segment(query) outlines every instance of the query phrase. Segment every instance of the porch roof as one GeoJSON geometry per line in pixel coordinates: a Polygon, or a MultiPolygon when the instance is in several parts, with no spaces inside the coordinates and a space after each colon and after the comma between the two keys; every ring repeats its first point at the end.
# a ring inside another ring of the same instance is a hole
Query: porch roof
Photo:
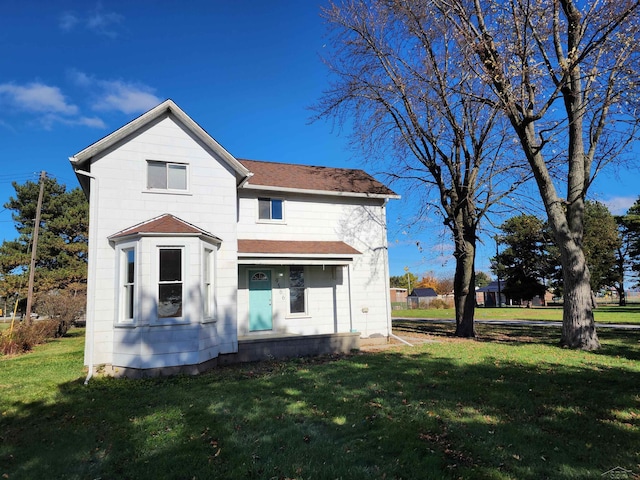
{"type": "Polygon", "coordinates": [[[258,240],[238,239],[238,258],[240,264],[321,264],[325,265],[350,263],[354,256],[362,253],[342,241],[292,241],[258,240]]]}

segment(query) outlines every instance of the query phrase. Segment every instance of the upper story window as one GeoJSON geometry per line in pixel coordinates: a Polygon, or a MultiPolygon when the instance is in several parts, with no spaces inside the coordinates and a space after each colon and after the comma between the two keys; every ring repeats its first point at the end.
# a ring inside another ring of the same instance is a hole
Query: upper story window
{"type": "Polygon", "coordinates": [[[157,161],[147,161],[147,189],[187,191],[187,165],[185,164],[157,161]]]}
{"type": "Polygon", "coordinates": [[[284,203],[282,199],[262,197],[258,199],[258,220],[266,220],[281,221],[284,219],[283,212],[283,203],[284,203]]]}

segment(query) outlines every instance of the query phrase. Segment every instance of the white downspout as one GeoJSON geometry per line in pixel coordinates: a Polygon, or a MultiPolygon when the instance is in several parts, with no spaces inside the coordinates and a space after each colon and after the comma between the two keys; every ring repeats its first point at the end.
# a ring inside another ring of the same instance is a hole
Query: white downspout
{"type": "Polygon", "coordinates": [[[346,264],[347,270],[348,295],[349,309],[349,314],[350,332],[354,333],[353,322],[353,317],[352,296],[351,273],[350,267],[350,263],[346,264]]]}
{"type": "Polygon", "coordinates": [[[413,347],[413,345],[405,340],[392,333],[392,320],[390,308],[390,281],[388,269],[388,245],[386,231],[386,205],[388,201],[386,198],[382,208],[383,217],[382,226],[383,226],[382,231],[383,252],[384,273],[386,293],[386,305],[387,317],[388,337],[393,338],[409,346],[413,347]]]}
{"type": "Polygon", "coordinates": [[[75,170],[75,173],[90,178],[94,184],[90,191],[89,240],[88,275],[87,294],[86,325],[88,373],[83,385],[87,385],[90,379],[93,375],[94,365],[95,322],[95,270],[97,250],[97,226],[98,198],[98,178],[86,171],[80,170],[75,170]]]}

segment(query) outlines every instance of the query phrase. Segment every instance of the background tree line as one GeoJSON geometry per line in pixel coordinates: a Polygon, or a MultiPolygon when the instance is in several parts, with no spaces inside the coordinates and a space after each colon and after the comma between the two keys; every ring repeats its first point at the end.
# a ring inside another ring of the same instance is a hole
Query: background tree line
{"type": "MultiPolygon", "coordinates": [[[[529,301],[536,296],[543,296],[548,289],[558,296],[563,296],[563,274],[559,251],[548,223],[533,215],[522,214],[506,220],[500,227],[501,233],[495,237],[496,242],[503,247],[502,251],[492,259],[492,272],[504,282],[503,293],[512,300],[529,301]]],[[[585,201],[584,224],[584,232],[582,246],[590,273],[590,285],[593,295],[608,289],[616,289],[620,305],[626,305],[626,278],[640,272],[640,197],[623,216],[613,216],[604,204],[594,201],[585,201]]]]}
{"type": "MultiPolygon", "coordinates": [[[[452,294],[454,290],[454,278],[450,276],[437,276],[432,272],[427,272],[421,278],[410,272],[408,272],[404,275],[390,277],[390,286],[393,288],[403,288],[408,289],[408,295],[415,288],[432,288],[439,295],[445,295],[452,294]]],[[[475,287],[481,287],[489,284],[491,280],[488,274],[484,272],[477,272],[475,276],[475,287]]]]}

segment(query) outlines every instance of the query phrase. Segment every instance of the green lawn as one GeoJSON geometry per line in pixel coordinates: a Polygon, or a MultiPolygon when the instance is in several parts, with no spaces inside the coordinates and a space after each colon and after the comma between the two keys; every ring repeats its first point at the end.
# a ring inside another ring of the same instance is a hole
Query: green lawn
{"type": "MultiPolygon", "coordinates": [[[[493,319],[510,320],[549,320],[562,321],[562,307],[540,307],[528,308],[514,307],[492,308],[477,307],[475,311],[474,319],[479,320],[489,320],[493,319]]],[[[624,307],[607,305],[596,308],[594,314],[596,322],[605,323],[640,324],[640,304],[635,304],[624,307]]],[[[422,318],[451,319],[455,318],[455,309],[417,309],[415,310],[393,310],[391,316],[401,318],[422,318]]]]}
{"type": "Polygon", "coordinates": [[[72,330],[71,336],[37,348],[33,353],[13,358],[0,358],[0,475],[9,479],[59,478],[70,479],[338,479],[601,479],[603,473],[617,466],[640,474],[640,331],[600,331],[603,348],[594,354],[555,347],[556,328],[478,326],[480,342],[450,338],[450,325],[398,320],[396,333],[433,341],[413,347],[400,346],[381,351],[344,356],[269,362],[222,368],[200,376],[142,380],[94,379],[85,387],[82,363],[83,330],[72,330]]]}

